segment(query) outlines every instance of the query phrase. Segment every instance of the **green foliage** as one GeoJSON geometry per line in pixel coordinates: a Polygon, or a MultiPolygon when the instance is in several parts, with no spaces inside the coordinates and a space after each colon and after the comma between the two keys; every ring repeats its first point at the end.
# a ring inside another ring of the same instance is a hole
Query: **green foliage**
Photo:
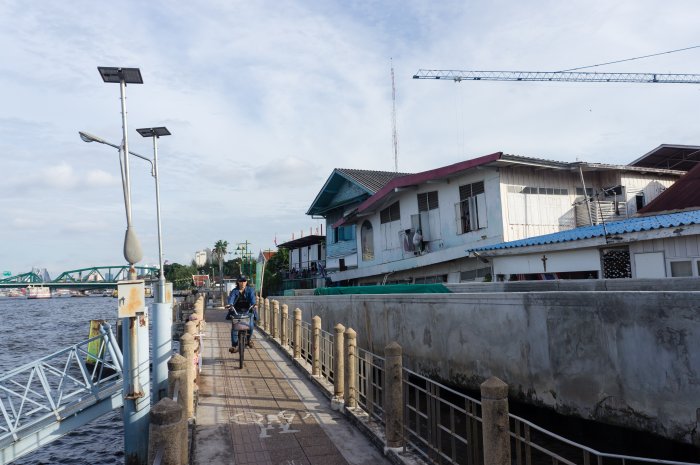
{"type": "Polygon", "coordinates": [[[283,291],[283,272],[288,271],[289,257],[289,251],[286,249],[278,249],[276,253],[270,258],[265,267],[263,293],[265,297],[272,295],[281,295],[283,291]]]}
{"type": "Polygon", "coordinates": [[[164,265],[164,273],[166,280],[173,283],[173,288],[177,290],[185,290],[193,287],[192,275],[198,273],[197,268],[193,265],[188,266],[175,263],[164,265]]]}

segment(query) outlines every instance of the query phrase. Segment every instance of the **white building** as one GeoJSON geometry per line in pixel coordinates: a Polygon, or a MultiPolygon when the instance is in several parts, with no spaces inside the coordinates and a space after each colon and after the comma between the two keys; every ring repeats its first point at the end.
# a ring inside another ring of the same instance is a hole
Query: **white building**
{"type": "Polygon", "coordinates": [[[647,167],[559,162],[498,153],[419,173],[406,175],[354,170],[363,181],[375,174],[384,178],[384,185],[373,192],[362,188],[360,179],[341,175],[351,170],[334,170],[306,214],[325,216],[327,224],[327,268],[332,281],[347,284],[458,282],[482,278],[491,272],[490,264],[468,256],[467,250],[539,235],[569,230],[581,226],[627,218],[674,183],[685,171],[647,167]]]}

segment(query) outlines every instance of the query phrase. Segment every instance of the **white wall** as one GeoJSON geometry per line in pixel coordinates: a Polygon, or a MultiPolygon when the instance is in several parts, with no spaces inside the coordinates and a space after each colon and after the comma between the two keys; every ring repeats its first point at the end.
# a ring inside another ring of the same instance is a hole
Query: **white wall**
{"type": "Polygon", "coordinates": [[[600,253],[597,248],[569,250],[522,255],[516,255],[496,257],[492,258],[494,274],[518,274],[545,273],[542,258],[546,256],[546,273],[565,272],[588,271],[601,271],[600,253]]]}

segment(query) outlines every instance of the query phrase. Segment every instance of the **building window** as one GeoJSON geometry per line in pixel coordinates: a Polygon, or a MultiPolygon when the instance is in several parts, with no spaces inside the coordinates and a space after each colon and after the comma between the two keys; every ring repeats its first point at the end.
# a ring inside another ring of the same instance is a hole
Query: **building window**
{"type": "Polygon", "coordinates": [[[395,221],[400,220],[400,215],[399,202],[395,202],[395,203],[391,205],[385,209],[380,211],[380,223],[383,224],[395,221]]]}
{"type": "Polygon", "coordinates": [[[673,261],[670,263],[671,273],[671,277],[689,277],[693,276],[692,269],[692,261],[673,261]]]}
{"type": "Polygon", "coordinates": [[[374,242],[373,229],[371,224],[369,221],[365,221],[362,225],[361,230],[361,238],[362,258],[364,261],[373,260],[374,258],[374,242]]]}
{"type": "Polygon", "coordinates": [[[354,225],[347,225],[345,226],[341,226],[333,229],[333,242],[336,243],[344,241],[350,241],[355,240],[355,229],[354,225]]]}
{"type": "Polygon", "coordinates": [[[432,192],[421,193],[417,195],[418,205],[418,212],[426,212],[431,210],[438,209],[439,206],[438,201],[438,191],[430,191],[432,192]]]}
{"type": "Polygon", "coordinates": [[[486,205],[485,198],[484,181],[474,183],[465,185],[459,187],[460,202],[456,203],[456,214],[458,225],[458,234],[461,234],[472,231],[485,228],[487,227],[486,205]]]}

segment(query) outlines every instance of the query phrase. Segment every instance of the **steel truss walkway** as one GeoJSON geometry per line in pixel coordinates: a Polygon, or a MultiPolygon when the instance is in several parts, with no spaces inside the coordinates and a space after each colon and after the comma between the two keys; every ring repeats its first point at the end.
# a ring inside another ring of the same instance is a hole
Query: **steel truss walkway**
{"type": "Polygon", "coordinates": [[[73,430],[122,405],[122,355],[109,325],[104,324],[101,330],[102,334],[0,375],[0,463],[8,463],[57,439],[73,430]]]}
{"type": "MultiPolygon", "coordinates": [[[[6,278],[0,280],[0,288],[14,288],[38,285],[55,288],[114,288],[118,281],[127,279],[129,267],[128,265],[116,265],[112,266],[98,266],[65,271],[52,281],[47,282],[34,272],[24,273],[6,278]]],[[[157,280],[159,269],[154,267],[144,267],[136,266],[138,279],[157,280]]]]}

